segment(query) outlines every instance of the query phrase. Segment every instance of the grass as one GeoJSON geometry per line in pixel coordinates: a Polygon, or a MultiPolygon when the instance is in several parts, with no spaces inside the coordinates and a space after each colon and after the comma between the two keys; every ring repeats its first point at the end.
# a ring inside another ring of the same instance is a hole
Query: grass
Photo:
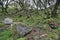
{"type": "Polygon", "coordinates": [[[16,39],[19,40],[26,40],[26,38],[24,37],[22,38],[16,39]]]}
{"type": "Polygon", "coordinates": [[[2,32],[0,32],[0,40],[6,40],[10,37],[11,33],[9,30],[5,30],[2,32]]]}

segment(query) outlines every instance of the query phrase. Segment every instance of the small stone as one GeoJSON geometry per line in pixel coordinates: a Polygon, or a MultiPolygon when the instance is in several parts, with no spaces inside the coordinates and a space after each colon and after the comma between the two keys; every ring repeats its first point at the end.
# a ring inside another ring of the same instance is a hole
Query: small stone
{"type": "Polygon", "coordinates": [[[13,19],[9,18],[5,18],[3,22],[3,23],[9,25],[7,24],[12,24],[13,23],[13,19]]]}

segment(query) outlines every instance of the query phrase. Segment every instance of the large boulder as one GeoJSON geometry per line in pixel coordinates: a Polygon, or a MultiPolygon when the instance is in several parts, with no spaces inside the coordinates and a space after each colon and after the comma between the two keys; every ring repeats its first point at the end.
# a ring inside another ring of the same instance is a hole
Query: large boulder
{"type": "Polygon", "coordinates": [[[17,31],[20,36],[26,36],[30,31],[31,33],[31,29],[28,25],[20,24],[16,24],[16,29],[17,31]]]}

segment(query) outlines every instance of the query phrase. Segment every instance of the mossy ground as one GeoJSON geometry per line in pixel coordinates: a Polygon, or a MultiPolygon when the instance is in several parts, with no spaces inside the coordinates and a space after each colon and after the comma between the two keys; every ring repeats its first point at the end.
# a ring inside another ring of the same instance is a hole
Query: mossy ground
{"type": "MultiPolygon", "coordinates": [[[[39,14],[35,11],[31,13],[31,17],[29,18],[28,19],[25,13],[24,15],[24,11],[22,14],[20,13],[14,14],[9,14],[11,15],[4,13],[6,12],[1,13],[3,12],[0,12],[0,28],[5,26],[2,22],[5,17],[11,17],[14,21],[18,22],[22,22],[30,26],[31,27],[39,27],[40,29],[40,31],[44,32],[48,32],[48,36],[50,39],[51,40],[58,40],[58,35],[60,32],[60,25],[59,27],[59,28],[55,29],[51,31],[50,32],[50,27],[48,25],[48,20],[53,20],[58,22],[60,24],[60,10],[59,6],[57,11],[58,15],[58,18],[49,18],[49,19],[46,17],[48,16],[44,14],[44,9],[43,11],[39,11],[38,10],[39,14]],[[23,16],[20,17],[20,14],[23,16]]],[[[8,30],[3,30],[5,31],[1,30],[0,33],[0,40],[9,40],[11,36],[11,34],[10,36],[11,32],[9,28],[8,30]]],[[[27,38],[23,37],[18,39],[16,40],[25,40],[27,38]]],[[[13,10],[11,9],[9,10],[10,13],[10,10],[12,11],[11,12],[15,10],[14,8],[13,10]]],[[[51,10],[48,9],[49,12],[49,14],[51,10]]]]}

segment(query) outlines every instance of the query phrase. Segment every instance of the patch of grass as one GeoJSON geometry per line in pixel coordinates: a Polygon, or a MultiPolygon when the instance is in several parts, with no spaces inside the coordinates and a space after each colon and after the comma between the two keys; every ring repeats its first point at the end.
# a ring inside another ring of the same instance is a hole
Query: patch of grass
{"type": "Polygon", "coordinates": [[[58,35],[55,33],[49,33],[49,38],[56,40],[58,40],[58,35]]]}
{"type": "Polygon", "coordinates": [[[10,30],[6,30],[2,32],[0,32],[0,40],[6,40],[10,37],[11,33],[11,31],[10,30]]]}
{"type": "Polygon", "coordinates": [[[0,21],[0,27],[4,27],[4,25],[2,21],[0,21]]]}
{"type": "Polygon", "coordinates": [[[16,39],[19,40],[26,40],[26,38],[24,37],[22,38],[16,39]]]}

